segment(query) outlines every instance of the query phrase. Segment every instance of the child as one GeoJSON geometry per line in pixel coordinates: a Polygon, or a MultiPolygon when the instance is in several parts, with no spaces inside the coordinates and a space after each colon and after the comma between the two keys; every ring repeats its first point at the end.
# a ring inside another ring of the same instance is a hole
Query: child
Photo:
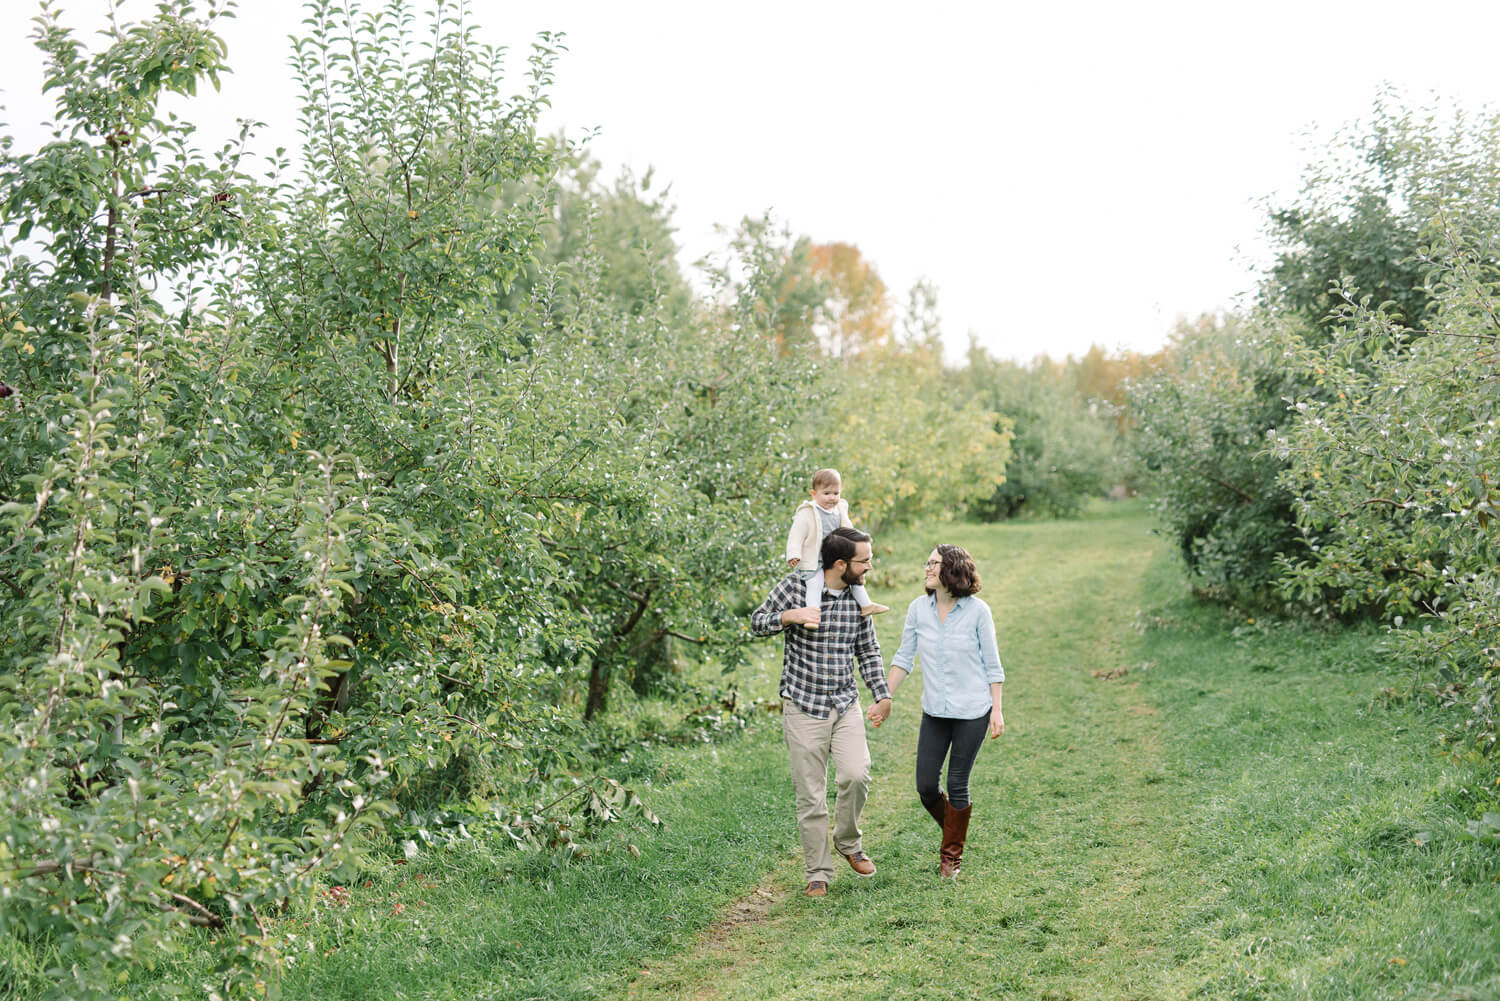
{"type": "MultiPolygon", "coordinates": [[[[825,468],[817,471],[812,478],[809,501],[802,502],[796,510],[787,541],[786,556],[789,565],[806,583],[806,607],[820,608],[824,581],[820,550],[823,537],[838,527],[853,527],[848,515],[848,504],[841,497],[841,477],[835,469],[825,468]]],[[[872,603],[863,585],[853,585],[852,594],[860,607],[862,615],[868,616],[888,611],[888,606],[872,603]]]]}

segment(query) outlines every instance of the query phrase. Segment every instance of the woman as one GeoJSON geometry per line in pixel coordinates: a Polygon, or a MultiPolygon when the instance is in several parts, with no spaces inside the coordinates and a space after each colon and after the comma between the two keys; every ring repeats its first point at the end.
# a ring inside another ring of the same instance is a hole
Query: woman
{"type": "MultiPolygon", "coordinates": [[[[916,788],[923,805],[942,828],[939,873],[946,878],[958,874],[970,819],[969,777],[986,732],[992,740],[1005,731],[1002,704],[1003,671],[998,655],[993,617],[987,604],[975,596],[982,585],[971,556],[959,546],[945,544],[935,547],[925,565],[925,595],[909,605],[901,643],[889,672],[888,684],[893,695],[919,659],[924,673],[923,712],[917,747],[916,788]],[[939,787],[944,758],[948,760],[946,796],[939,787]]],[[[886,702],[884,712],[873,706],[867,715],[877,727],[891,710],[886,702]]]]}

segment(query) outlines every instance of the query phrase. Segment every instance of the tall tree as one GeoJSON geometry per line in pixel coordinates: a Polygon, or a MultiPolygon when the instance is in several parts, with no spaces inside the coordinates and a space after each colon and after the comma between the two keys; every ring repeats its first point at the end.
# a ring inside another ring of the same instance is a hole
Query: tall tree
{"type": "Polygon", "coordinates": [[[1441,206],[1459,207],[1472,236],[1493,232],[1496,208],[1487,201],[1497,168],[1494,121],[1465,115],[1461,110],[1407,107],[1395,93],[1385,91],[1375,102],[1369,117],[1342,130],[1304,174],[1303,187],[1292,203],[1269,210],[1269,232],[1279,250],[1262,286],[1263,304],[1302,319],[1312,331],[1325,338],[1344,308],[1341,290],[1352,289],[1357,298],[1385,309],[1386,315],[1409,330],[1420,331],[1433,302],[1426,278],[1433,265],[1425,253],[1424,227],[1441,206]]]}
{"type": "Polygon", "coordinates": [[[95,56],[49,20],[43,32],[66,133],[36,154],[6,151],[0,183],[7,210],[0,360],[17,391],[0,398],[0,530],[0,774],[0,932],[35,942],[69,972],[52,997],[114,997],[121,972],[184,944],[194,927],[217,928],[224,974],[203,993],[264,997],[290,944],[267,917],[320,874],[348,860],[363,831],[397,803],[416,810],[451,797],[500,796],[507,815],[530,816],[538,787],[580,763],[559,738],[604,708],[613,677],[650,678],[668,640],[733,657],[744,628],[729,592],[697,585],[740,572],[760,557],[769,510],[789,501],[786,456],[799,442],[777,404],[809,384],[811,358],[777,349],[761,310],[682,310],[650,275],[661,207],[593,191],[643,227],[641,246],[600,248],[587,238],[548,257],[562,150],[535,130],[556,49],[546,36],[533,48],[522,92],[507,97],[499,54],[478,43],[461,7],[418,14],[399,2],[376,9],[326,0],[314,3],[294,61],[307,93],[301,173],[276,160],[264,183],[246,176],[233,149],[218,163],[190,149],[191,124],[156,121],[155,97],[217,73],[222,44],[185,2],[140,25],[119,26],[95,56]]]}
{"type": "Polygon", "coordinates": [[[1012,430],[1011,456],[1005,470],[1005,481],[974,507],[975,515],[986,521],[1026,514],[1065,516],[1077,513],[1088,499],[1099,496],[1124,473],[1116,459],[1116,435],[1113,414],[1079,392],[1067,366],[1041,358],[1026,366],[996,360],[972,342],[961,382],[972,397],[1007,419],[1012,430]]]}
{"type": "Polygon", "coordinates": [[[810,248],[811,273],[824,285],[825,294],[818,326],[819,339],[826,353],[835,358],[851,360],[888,351],[894,347],[894,319],[887,287],[874,268],[853,244],[836,242],[815,244],[810,248]]]}

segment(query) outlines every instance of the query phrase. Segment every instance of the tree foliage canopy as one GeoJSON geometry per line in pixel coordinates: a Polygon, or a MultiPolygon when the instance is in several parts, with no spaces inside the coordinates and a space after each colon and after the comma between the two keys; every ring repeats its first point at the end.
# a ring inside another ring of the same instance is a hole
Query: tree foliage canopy
{"type": "Polygon", "coordinates": [[[1058,363],[1042,357],[1029,366],[997,361],[972,343],[961,381],[975,398],[1003,416],[1012,430],[1011,453],[1004,482],[975,505],[975,515],[988,521],[1028,514],[1063,517],[1077,514],[1087,500],[1101,496],[1124,479],[1124,471],[1116,460],[1119,451],[1115,409],[1105,397],[1115,386],[1102,370],[1124,359],[1107,360],[1097,347],[1081,359],[1058,363]]]}
{"type": "MultiPolygon", "coordinates": [[[[46,12],[39,33],[61,124],[51,144],[0,155],[0,379],[0,583],[0,934],[47,958],[34,983],[0,971],[0,983],[69,998],[112,997],[121,972],[210,939],[225,961],[203,996],[265,997],[299,946],[272,919],[317,879],[341,871],[382,824],[407,829],[436,807],[459,800],[480,811],[488,835],[516,845],[568,846],[571,825],[541,805],[589,770],[582,734],[625,684],[650,691],[687,658],[708,654],[730,669],[744,656],[745,586],[770,575],[795,498],[813,467],[840,465],[867,527],[961,509],[1003,478],[1007,436],[997,415],[959,393],[941,361],[930,295],[906,318],[848,283],[884,289],[858,254],[837,268],[766,220],[746,220],[709,271],[709,293],[695,294],[677,264],[668,201],[646,176],[603,184],[583,149],[537,131],[560,41],[544,34],[531,49],[516,93],[460,4],[369,6],[314,0],[292,63],[305,92],[301,158],[255,159],[252,130],[212,155],[196,149],[193,124],[158,113],[163,93],[190,94],[224,70],[220,23],[183,0],[141,24],[114,24],[101,51],[89,52],[46,12]],[[859,359],[830,356],[817,338],[827,323],[860,317],[891,335],[863,338],[859,359]]],[[[598,816],[639,804],[620,788],[581,800],[598,816]]]]}
{"type": "Polygon", "coordinates": [[[1464,711],[1452,731],[1475,755],[1492,755],[1497,742],[1495,699],[1500,631],[1492,538],[1499,452],[1495,447],[1500,221],[1500,115],[1405,109],[1386,96],[1370,118],[1310,169],[1301,200],[1271,216],[1282,249],[1265,285],[1264,309],[1181,338],[1172,369],[1135,385],[1131,399],[1138,458],[1155,478],[1159,506],[1198,580],[1210,593],[1247,605],[1284,602],[1324,615],[1377,617],[1394,626],[1393,645],[1415,686],[1464,711]]]}

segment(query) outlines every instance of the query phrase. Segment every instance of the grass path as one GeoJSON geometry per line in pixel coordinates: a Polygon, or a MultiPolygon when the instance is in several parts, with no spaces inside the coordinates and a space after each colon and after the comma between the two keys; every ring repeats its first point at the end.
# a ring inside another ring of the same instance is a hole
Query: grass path
{"type": "MultiPolygon", "coordinates": [[[[332,1001],[594,1001],[605,998],[784,1001],[1007,998],[1016,1001],[1500,1001],[1500,852],[1465,837],[1469,823],[1500,807],[1495,775],[1436,756],[1437,708],[1401,697],[1377,628],[1324,631],[1313,625],[1256,621],[1192,602],[1142,509],[1125,505],[1094,508],[1080,521],[986,526],[949,525],[879,539],[871,591],[896,609],[878,624],[888,659],[932,543],[953,540],[975,553],[997,621],[1006,682],[1007,735],[982,750],[973,779],[974,819],[961,878],[941,882],[934,872],[939,835],[911,788],[921,673],[903,688],[894,717],[871,736],[875,783],[864,818],[865,846],[880,866],[872,880],[841,874],[822,901],[803,898],[791,793],[777,717],[757,711],[733,740],[642,755],[630,779],[666,823],[628,823],[599,833],[589,861],[474,844],[393,861],[378,851],[340,893],[291,910],[282,923],[310,946],[285,972],[281,996],[332,1001]]],[[[159,1001],[213,981],[211,951],[187,950],[167,968],[143,969],[122,996],[159,1001]]],[[[781,646],[775,640],[739,679],[747,697],[774,698],[781,646]]]]}
{"type": "MultiPolygon", "coordinates": [[[[982,751],[971,785],[975,811],[963,874],[953,883],[936,878],[937,830],[914,796],[911,776],[919,708],[914,687],[906,690],[890,723],[870,735],[876,782],[864,818],[865,845],[881,869],[870,881],[842,875],[821,902],[801,898],[799,860],[789,857],[754,895],[686,952],[642,972],[629,989],[632,998],[970,998],[1014,995],[1035,998],[1152,998],[1186,995],[1203,976],[1192,963],[1172,962],[1171,909],[1196,907],[1217,890],[1178,850],[1173,821],[1181,813],[1163,756],[1164,737],[1156,712],[1139,691],[1139,635],[1132,627],[1141,604],[1145,575],[1160,544],[1138,512],[1127,509],[1079,521],[1004,527],[954,526],[942,536],[971,550],[985,579],[984,595],[996,613],[1006,684],[1007,733],[982,751]],[[1095,674],[1128,670],[1110,681],[1095,674]]],[[[882,556],[875,591],[895,608],[880,630],[887,660],[898,639],[902,611],[917,589],[892,593],[892,581],[915,581],[929,541],[917,540],[882,556]]]]}

